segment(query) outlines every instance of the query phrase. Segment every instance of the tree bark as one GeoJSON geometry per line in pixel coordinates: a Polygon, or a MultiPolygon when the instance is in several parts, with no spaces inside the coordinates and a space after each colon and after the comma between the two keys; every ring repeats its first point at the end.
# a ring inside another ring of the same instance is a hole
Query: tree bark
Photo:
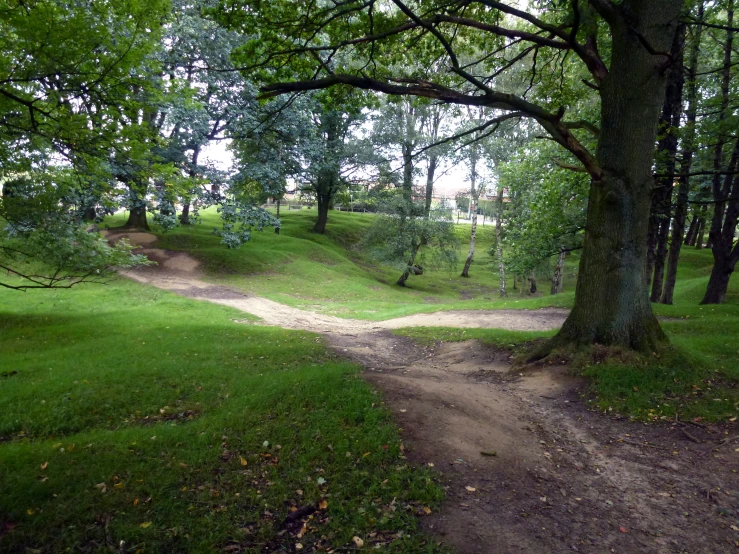
{"type": "Polygon", "coordinates": [[[461,276],[468,278],[469,276],[469,270],[474,257],[476,237],[477,227],[477,200],[475,197],[471,202],[472,209],[471,232],[469,249],[467,258],[465,262],[461,276]]]}
{"type": "MultiPolygon", "coordinates": [[[[711,232],[712,252],[714,260],[714,264],[706,293],[700,304],[719,304],[724,302],[731,276],[739,259],[739,243],[734,244],[739,216],[739,200],[733,200],[725,201],[725,199],[739,197],[739,175],[732,177],[727,175],[726,181],[733,181],[732,187],[724,186],[722,199],[724,202],[716,203],[711,232]],[[725,212],[725,217],[720,216],[725,212]]],[[[734,152],[739,153],[739,140],[734,152]]]]}
{"type": "MultiPolygon", "coordinates": [[[[500,284],[499,288],[501,297],[507,297],[505,267],[503,258],[502,237],[502,223],[503,201],[503,196],[504,190],[502,186],[498,186],[496,198],[496,221],[495,225],[496,241],[496,257],[498,262],[499,272],[499,280],[500,284]]],[[[515,289],[515,275],[514,277],[514,291],[515,289]]]]}
{"type": "Polygon", "coordinates": [[[397,285],[404,287],[406,286],[406,282],[409,277],[413,267],[414,267],[416,257],[420,248],[420,245],[414,244],[412,250],[411,256],[409,260],[407,269],[406,269],[397,282],[397,285]]]}
{"type": "Polygon", "coordinates": [[[127,229],[135,229],[150,230],[147,220],[147,213],[146,206],[144,205],[139,207],[136,207],[130,210],[128,219],[124,227],[127,229]]]}
{"type": "Polygon", "coordinates": [[[435,171],[436,171],[438,160],[437,155],[431,154],[428,160],[428,164],[425,194],[425,215],[428,217],[430,213],[432,203],[433,195],[435,171]]]}
{"type": "Polygon", "coordinates": [[[649,53],[669,51],[673,41],[682,0],[626,0],[618,7],[629,14],[629,24],[622,18],[614,18],[611,24],[612,43],[611,66],[600,86],[601,104],[601,123],[596,158],[602,175],[591,182],[586,231],[573,309],[556,337],[544,347],[532,354],[531,359],[540,359],[557,347],[599,344],[622,347],[650,353],[668,341],[651,308],[645,276],[650,199],[653,185],[652,168],[657,129],[666,87],[665,56],[649,53]]]}
{"type": "Polygon", "coordinates": [[[678,146],[678,137],[683,108],[683,94],[684,78],[683,55],[686,33],[686,24],[680,24],[671,48],[673,62],[670,69],[660,125],[661,136],[658,145],[657,168],[660,175],[657,180],[657,190],[661,192],[658,196],[658,210],[659,217],[651,297],[651,302],[659,302],[662,296],[671,220],[671,210],[678,146]]]}
{"type": "Polygon", "coordinates": [[[190,224],[189,215],[191,206],[189,202],[185,204],[184,203],[183,208],[180,217],[180,223],[183,225],[188,225],[190,224]]]}
{"type": "MultiPolygon", "coordinates": [[[[672,304],[680,253],[684,242],[685,225],[687,216],[690,187],[690,179],[688,175],[690,171],[695,150],[698,90],[697,77],[698,58],[700,49],[700,41],[703,27],[699,24],[694,27],[687,71],[687,98],[686,121],[683,136],[683,148],[681,158],[679,183],[669,251],[667,261],[666,277],[660,302],[664,304],[672,304]]],[[[697,21],[701,22],[704,17],[704,5],[702,0],[698,7],[697,21]]],[[[691,230],[694,229],[695,217],[691,223],[691,230]]]]}
{"type": "Polygon", "coordinates": [[[318,217],[314,226],[313,231],[317,233],[323,234],[325,233],[330,205],[330,197],[325,191],[317,193],[317,207],[318,217]]]}
{"type": "Polygon", "coordinates": [[[563,289],[563,280],[564,264],[565,260],[566,252],[565,250],[560,250],[554,272],[552,280],[551,294],[554,295],[561,293],[563,289]]]}
{"type": "Polygon", "coordinates": [[[477,185],[477,164],[479,152],[478,151],[478,143],[474,142],[470,147],[470,200],[469,205],[471,213],[471,230],[469,250],[461,276],[466,278],[469,277],[469,270],[474,257],[477,226],[477,209],[480,192],[477,185]]]}
{"type": "Polygon", "coordinates": [[[694,244],[695,248],[699,250],[703,249],[705,242],[705,237],[706,215],[707,209],[701,211],[696,232],[695,240],[694,244]]]}
{"type": "Polygon", "coordinates": [[[690,246],[694,245],[694,242],[697,230],[697,226],[698,220],[697,213],[694,213],[693,217],[692,217],[688,231],[683,242],[683,246],[690,246]]]}

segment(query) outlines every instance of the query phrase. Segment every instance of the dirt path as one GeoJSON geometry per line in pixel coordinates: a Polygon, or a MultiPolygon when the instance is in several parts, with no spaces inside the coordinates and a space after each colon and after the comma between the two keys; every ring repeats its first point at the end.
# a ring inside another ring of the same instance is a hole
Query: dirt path
{"type": "Polygon", "coordinates": [[[198,268],[199,262],[187,253],[159,249],[149,246],[157,240],[157,236],[147,233],[117,233],[110,238],[126,237],[132,244],[142,246],[137,251],[156,261],[158,265],[121,272],[136,281],[172,291],[191,298],[230,306],[262,318],[260,324],[323,333],[335,333],[352,335],[384,329],[423,326],[437,326],[475,328],[500,328],[512,330],[546,330],[558,328],[567,316],[567,310],[551,308],[536,310],[502,310],[450,311],[412,315],[378,322],[348,319],[302,310],[240,291],[206,282],[198,268]]]}
{"type": "MultiPolygon", "coordinates": [[[[365,378],[380,389],[401,426],[410,462],[434,468],[448,493],[439,513],[424,519],[425,528],[460,554],[637,553],[688,553],[715,554],[739,551],[739,442],[731,428],[707,427],[674,422],[649,426],[589,411],[578,392],[581,383],[560,366],[512,374],[508,354],[472,341],[424,347],[390,333],[388,329],[413,325],[483,326],[516,329],[545,329],[557,327],[566,315],[562,310],[424,313],[381,323],[349,320],[311,313],[206,283],[198,277],[196,261],[184,254],[146,248],[144,252],[160,262],[160,266],[127,273],[131,278],[198,299],[229,305],[262,317],[265,324],[323,332],[336,352],[365,366],[365,378]]],[[[137,243],[150,240],[145,234],[137,243]]]]}
{"type": "Polygon", "coordinates": [[[727,430],[674,423],[648,426],[586,410],[578,389],[581,384],[562,367],[549,367],[520,374],[511,372],[509,355],[473,341],[422,347],[385,331],[353,338],[333,334],[328,340],[340,353],[366,366],[365,378],[382,390],[402,429],[409,459],[419,465],[430,465],[439,473],[448,493],[440,512],[426,519],[425,527],[460,554],[557,553],[668,553],[715,554],[739,551],[739,452],[739,441],[725,442],[727,430]]]}

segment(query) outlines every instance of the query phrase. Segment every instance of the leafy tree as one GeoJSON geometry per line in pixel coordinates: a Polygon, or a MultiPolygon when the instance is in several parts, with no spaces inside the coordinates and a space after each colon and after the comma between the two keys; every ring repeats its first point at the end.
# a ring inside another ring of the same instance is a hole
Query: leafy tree
{"type": "MultiPolygon", "coordinates": [[[[110,152],[134,166],[143,149],[126,149],[123,142],[138,140],[140,129],[130,129],[122,138],[118,121],[121,110],[134,110],[139,100],[131,92],[142,83],[141,69],[157,43],[159,24],[169,5],[163,1],[124,0],[117,2],[38,0],[34,2],[3,2],[0,8],[0,180],[3,190],[0,206],[0,262],[8,274],[26,278],[20,283],[7,281],[1,284],[9,288],[62,287],[104,278],[113,266],[126,266],[142,262],[142,257],[133,256],[125,243],[111,248],[97,234],[85,233],[85,220],[96,214],[91,208],[115,186],[110,152]]],[[[112,204],[104,200],[101,207],[110,211],[112,204]]]]}
{"type": "Polygon", "coordinates": [[[375,220],[363,242],[371,257],[381,263],[389,264],[403,273],[396,283],[404,288],[410,275],[422,275],[427,265],[454,267],[457,262],[456,248],[457,242],[449,212],[444,210],[433,210],[427,215],[425,209],[425,202],[414,201],[402,191],[392,196],[382,207],[382,213],[375,220]]]}
{"type": "Polygon", "coordinates": [[[676,31],[683,0],[627,0],[617,3],[607,0],[543,4],[540,11],[527,11],[499,1],[395,1],[380,11],[373,2],[345,2],[331,7],[289,2],[229,2],[223,11],[234,26],[261,32],[242,49],[242,60],[272,69],[262,77],[271,81],[262,88],[267,96],[344,85],[395,95],[420,96],[451,103],[500,109],[506,118],[531,118],[557,143],[573,155],[591,179],[587,225],[574,307],[560,333],[533,357],[545,356],[553,347],[598,343],[651,351],[667,341],[652,311],[645,281],[646,239],[652,184],[653,147],[671,58],[668,54],[676,31]],[[580,95],[595,90],[600,104],[600,131],[594,153],[586,147],[578,132],[595,130],[591,122],[565,116],[570,99],[553,85],[561,74],[556,65],[581,75],[580,95]],[[537,102],[499,88],[497,76],[516,63],[529,64],[531,78],[546,84],[553,94],[537,102]],[[446,71],[418,71],[418,61],[444,60],[446,71]],[[324,63],[329,57],[335,65],[329,71],[324,63]]]}
{"type": "Polygon", "coordinates": [[[507,265],[510,270],[524,278],[532,277],[544,267],[549,274],[549,259],[557,257],[552,280],[552,294],[561,293],[564,256],[568,252],[582,248],[587,206],[588,178],[584,173],[568,171],[559,166],[553,146],[548,144],[538,144],[525,147],[499,170],[499,185],[508,191],[511,202],[506,221],[506,242],[509,247],[507,265]]]}

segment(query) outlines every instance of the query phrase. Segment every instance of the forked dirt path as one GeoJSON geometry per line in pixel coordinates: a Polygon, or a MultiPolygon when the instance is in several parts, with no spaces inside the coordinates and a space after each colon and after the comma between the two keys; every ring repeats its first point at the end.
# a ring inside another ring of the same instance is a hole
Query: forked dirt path
{"type": "MultiPolygon", "coordinates": [[[[637,553],[721,554],[739,551],[739,439],[736,428],[672,422],[649,426],[589,411],[580,394],[581,383],[560,366],[513,373],[508,354],[473,341],[425,347],[390,333],[388,329],[414,325],[483,326],[516,329],[544,329],[558,327],[566,313],[560,310],[420,314],[387,322],[363,322],[310,313],[204,282],[198,277],[197,262],[185,254],[144,248],[161,265],[126,273],[132,279],[202,300],[226,304],[262,317],[265,324],[322,332],[339,354],[365,366],[365,378],[380,389],[399,422],[409,461],[435,470],[448,492],[439,512],[424,518],[426,530],[460,554],[637,553]]],[[[130,235],[131,242],[142,244],[152,235],[130,235]]]]}

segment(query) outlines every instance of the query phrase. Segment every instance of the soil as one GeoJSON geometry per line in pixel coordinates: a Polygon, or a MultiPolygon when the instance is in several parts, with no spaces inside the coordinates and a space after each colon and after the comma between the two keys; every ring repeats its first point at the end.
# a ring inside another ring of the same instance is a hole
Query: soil
{"type": "Polygon", "coordinates": [[[162,265],[125,273],[131,278],[202,300],[226,304],[262,317],[265,324],[321,332],[337,353],[364,366],[366,379],[382,392],[401,427],[409,462],[432,468],[448,493],[439,511],[423,519],[426,530],[459,554],[558,553],[739,553],[739,436],[735,425],[708,425],[675,421],[648,425],[590,410],[582,396],[583,383],[564,367],[547,367],[517,372],[512,367],[509,353],[473,341],[425,346],[391,334],[389,329],[414,325],[483,326],[511,329],[546,329],[558,327],[566,314],[565,310],[444,312],[417,315],[381,322],[349,320],[303,311],[202,281],[189,255],[146,248],[162,265]]]}

